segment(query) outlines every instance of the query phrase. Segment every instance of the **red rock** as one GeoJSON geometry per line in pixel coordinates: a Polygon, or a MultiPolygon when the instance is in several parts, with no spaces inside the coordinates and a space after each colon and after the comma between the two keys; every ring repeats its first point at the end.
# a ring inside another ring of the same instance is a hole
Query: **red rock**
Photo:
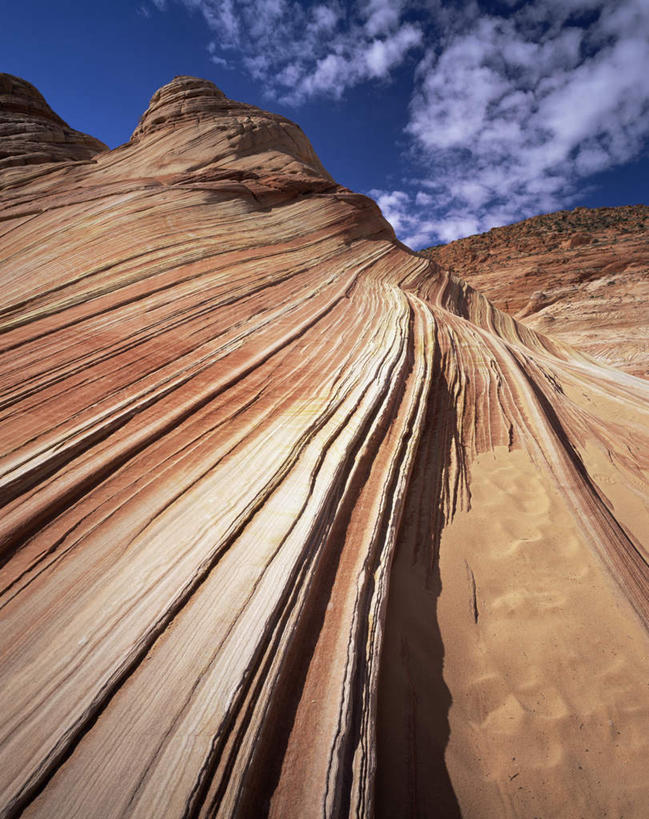
{"type": "Polygon", "coordinates": [[[573,236],[569,239],[568,247],[571,248],[579,247],[590,244],[592,241],[592,237],[585,233],[578,233],[573,236]]]}
{"type": "MultiPolygon", "coordinates": [[[[181,76],[157,92],[130,142],[116,150],[0,170],[0,473],[1,499],[0,811],[4,815],[51,816],[455,816],[641,815],[648,800],[649,577],[645,502],[649,464],[649,386],[513,319],[462,280],[399,243],[374,203],[337,185],[322,167],[302,131],[288,120],[230,100],[210,83],[181,76]]],[[[11,147],[17,157],[33,156],[31,133],[11,147]]]]}
{"type": "Polygon", "coordinates": [[[29,83],[12,75],[0,73],[0,170],[10,167],[75,160],[82,161],[89,160],[99,152],[107,150],[106,146],[98,140],[72,129],[52,111],[40,93],[29,83]]]}
{"type": "Polygon", "coordinates": [[[525,221],[424,251],[426,255],[464,278],[487,295],[496,306],[509,312],[536,330],[548,333],[590,354],[600,361],[645,378],[649,377],[649,314],[645,308],[649,297],[649,207],[638,205],[629,207],[590,209],[582,208],[534,217],[525,221]],[[480,261],[476,261],[478,251],[484,251],[480,261]]]}

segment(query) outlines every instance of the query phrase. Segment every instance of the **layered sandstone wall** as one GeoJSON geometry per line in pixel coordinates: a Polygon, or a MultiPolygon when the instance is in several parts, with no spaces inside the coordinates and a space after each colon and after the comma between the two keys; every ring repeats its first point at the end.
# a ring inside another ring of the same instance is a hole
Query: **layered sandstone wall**
{"type": "Polygon", "coordinates": [[[0,73],[0,170],[10,167],[57,162],[82,161],[90,159],[108,148],[97,139],[70,128],[59,116],[54,113],[38,90],[26,81],[8,74],[0,73]]]}
{"type": "Polygon", "coordinates": [[[649,579],[648,554],[649,386],[511,318],[462,280],[398,243],[373,202],[334,184],[298,127],[284,119],[232,101],[206,81],[181,76],[157,92],[129,144],[83,159],[0,169],[0,457],[1,514],[0,813],[7,816],[443,816],[641,815],[649,799],[645,770],[649,759],[649,579]]]}

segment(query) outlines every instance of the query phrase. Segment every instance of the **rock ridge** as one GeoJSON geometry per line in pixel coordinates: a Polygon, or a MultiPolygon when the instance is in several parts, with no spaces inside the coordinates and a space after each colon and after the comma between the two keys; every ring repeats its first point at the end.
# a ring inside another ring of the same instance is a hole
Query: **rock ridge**
{"type": "Polygon", "coordinates": [[[646,306],[649,295],[649,206],[636,205],[611,208],[579,208],[533,217],[524,221],[423,251],[425,255],[470,282],[489,297],[495,304],[541,332],[548,333],[580,348],[602,361],[644,378],[649,377],[649,317],[646,306]]]}

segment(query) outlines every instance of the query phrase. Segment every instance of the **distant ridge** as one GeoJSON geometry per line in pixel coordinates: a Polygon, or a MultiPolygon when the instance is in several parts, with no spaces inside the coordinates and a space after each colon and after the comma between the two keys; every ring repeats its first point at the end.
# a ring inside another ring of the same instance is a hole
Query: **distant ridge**
{"type": "Polygon", "coordinates": [[[538,216],[422,251],[427,256],[482,291],[500,308],[525,321],[527,325],[577,346],[600,360],[639,376],[649,378],[649,210],[649,206],[639,205],[591,209],[581,207],[538,216]]]}

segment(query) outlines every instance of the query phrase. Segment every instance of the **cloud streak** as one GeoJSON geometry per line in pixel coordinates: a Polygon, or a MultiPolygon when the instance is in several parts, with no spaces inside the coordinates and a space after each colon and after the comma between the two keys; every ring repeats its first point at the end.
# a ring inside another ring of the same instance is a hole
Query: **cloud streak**
{"type": "Polygon", "coordinates": [[[292,0],[179,0],[186,8],[201,13],[215,37],[210,44],[212,59],[229,61],[229,53],[237,52],[243,68],[255,79],[263,82],[268,96],[287,104],[298,105],[311,98],[324,97],[340,98],[349,88],[370,80],[387,80],[393,69],[402,64],[410,52],[423,46],[423,32],[419,26],[403,19],[406,8],[406,0],[364,0],[352,3],[328,2],[306,4],[292,0]]]}

